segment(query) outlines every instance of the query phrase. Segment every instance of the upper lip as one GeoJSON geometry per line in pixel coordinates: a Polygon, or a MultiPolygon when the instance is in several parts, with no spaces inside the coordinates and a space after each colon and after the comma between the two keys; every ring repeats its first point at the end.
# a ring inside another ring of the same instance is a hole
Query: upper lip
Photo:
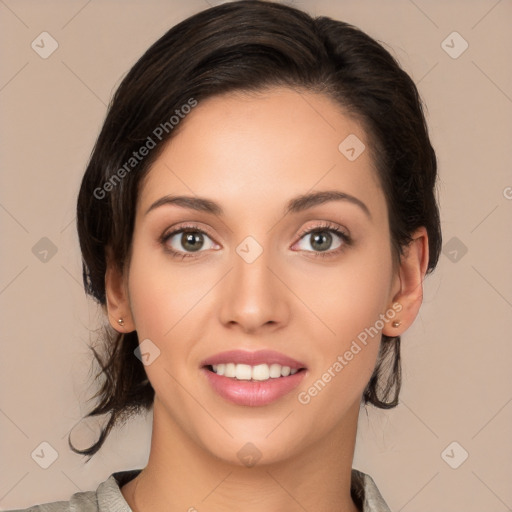
{"type": "Polygon", "coordinates": [[[287,366],[293,369],[307,368],[304,364],[296,360],[281,353],[271,350],[248,351],[238,350],[232,350],[219,353],[205,359],[201,364],[201,366],[206,366],[226,363],[245,364],[255,366],[261,364],[279,364],[282,366],[287,366]]]}

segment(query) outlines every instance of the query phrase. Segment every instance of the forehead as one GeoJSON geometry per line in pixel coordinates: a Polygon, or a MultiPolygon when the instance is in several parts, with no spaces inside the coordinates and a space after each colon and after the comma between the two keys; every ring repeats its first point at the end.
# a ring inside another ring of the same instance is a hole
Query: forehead
{"type": "Polygon", "coordinates": [[[269,208],[279,207],[291,197],[315,190],[340,190],[370,204],[377,214],[385,212],[385,202],[370,152],[370,142],[360,123],[344,113],[340,106],[326,96],[282,88],[275,88],[263,92],[226,94],[213,97],[201,102],[181,122],[180,129],[168,143],[148,173],[139,196],[139,211],[143,211],[166,193],[206,196],[224,205],[223,209],[239,216],[243,211],[248,214],[263,205],[269,208]]]}

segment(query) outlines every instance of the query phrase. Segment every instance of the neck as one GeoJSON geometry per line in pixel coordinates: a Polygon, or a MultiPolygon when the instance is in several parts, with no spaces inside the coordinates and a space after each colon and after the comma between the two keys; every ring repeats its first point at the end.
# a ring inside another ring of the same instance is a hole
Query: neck
{"type": "Polygon", "coordinates": [[[298,454],[276,463],[249,467],[234,465],[216,457],[193,440],[173,422],[169,422],[161,402],[155,399],[150,457],[147,465],[137,477],[122,488],[122,493],[134,512],[172,512],[176,511],[203,512],[210,511],[223,512],[243,508],[244,512],[304,511],[311,510],[318,512],[359,512],[350,495],[350,485],[359,407],[353,407],[344,419],[344,423],[332,431],[319,442],[307,447],[298,454]]]}

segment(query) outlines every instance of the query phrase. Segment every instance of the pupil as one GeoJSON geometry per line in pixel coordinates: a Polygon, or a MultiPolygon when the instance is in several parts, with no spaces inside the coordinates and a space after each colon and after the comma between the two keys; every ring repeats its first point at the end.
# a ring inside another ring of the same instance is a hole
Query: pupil
{"type": "Polygon", "coordinates": [[[184,233],[182,236],[182,241],[183,247],[184,247],[189,250],[196,251],[199,249],[202,243],[202,235],[198,233],[187,232],[189,233],[184,233]],[[199,239],[199,242],[197,243],[194,242],[195,239],[199,239]]]}
{"type": "Polygon", "coordinates": [[[320,251],[328,249],[328,247],[332,238],[332,236],[327,232],[323,232],[321,233],[319,232],[313,235],[313,241],[312,245],[316,250],[320,250],[320,251]],[[325,241],[329,242],[326,247],[321,247],[322,242],[327,242],[325,241]],[[316,245],[320,245],[320,247],[315,247],[316,245]]]}

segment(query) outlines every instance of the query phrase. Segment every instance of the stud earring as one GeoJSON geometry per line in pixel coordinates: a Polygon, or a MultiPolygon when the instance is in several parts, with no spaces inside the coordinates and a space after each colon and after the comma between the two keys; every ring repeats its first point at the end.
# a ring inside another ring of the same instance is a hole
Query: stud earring
{"type": "Polygon", "coordinates": [[[124,326],[124,322],[123,318],[119,318],[118,320],[118,324],[121,326],[124,326]]]}
{"type": "Polygon", "coordinates": [[[401,322],[399,321],[395,321],[392,323],[392,327],[396,328],[400,326],[401,324],[401,322]]]}

